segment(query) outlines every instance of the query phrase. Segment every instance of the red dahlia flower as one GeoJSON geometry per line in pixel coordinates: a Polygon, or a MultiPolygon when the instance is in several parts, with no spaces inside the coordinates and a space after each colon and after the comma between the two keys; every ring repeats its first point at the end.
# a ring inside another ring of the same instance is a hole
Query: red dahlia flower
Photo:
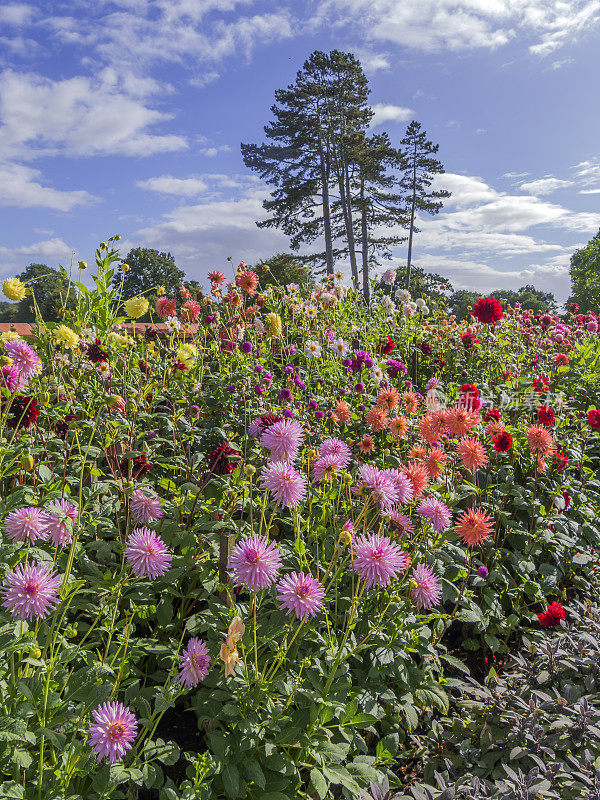
{"type": "Polygon", "coordinates": [[[600,410],[594,409],[587,412],[587,419],[590,425],[593,430],[600,430],[600,410]]]}
{"type": "Polygon", "coordinates": [[[463,408],[466,408],[471,411],[476,411],[480,409],[481,405],[479,398],[479,392],[477,387],[473,384],[462,384],[459,391],[458,405],[463,408]]]}
{"type": "Polygon", "coordinates": [[[481,322],[487,324],[494,324],[504,317],[501,303],[495,298],[489,297],[478,300],[473,309],[473,315],[481,322]]]}
{"type": "Polygon", "coordinates": [[[86,355],[89,360],[94,363],[100,363],[109,360],[109,352],[102,347],[100,339],[96,338],[95,342],[85,345],[85,351],[86,355]]]}
{"type": "Polygon", "coordinates": [[[501,417],[501,413],[498,409],[492,408],[484,409],[482,413],[483,420],[486,424],[492,420],[499,422],[501,417]]]}
{"type": "Polygon", "coordinates": [[[549,628],[557,627],[561,620],[565,619],[565,610],[559,602],[554,601],[549,606],[548,610],[538,614],[538,619],[542,627],[549,628]]]}
{"type": "Polygon", "coordinates": [[[555,421],[555,415],[552,409],[547,404],[540,406],[537,410],[538,416],[540,423],[547,425],[553,425],[555,421]]]}
{"type": "Polygon", "coordinates": [[[236,469],[236,464],[231,462],[230,456],[238,456],[238,453],[230,447],[225,440],[220,445],[211,452],[208,459],[208,464],[210,472],[215,475],[226,475],[231,473],[236,469]]]}
{"type": "Polygon", "coordinates": [[[376,349],[378,354],[387,355],[393,351],[395,346],[394,339],[389,335],[382,339],[376,349]]]}
{"type": "Polygon", "coordinates": [[[474,333],[464,333],[461,337],[461,341],[466,350],[472,347],[476,341],[474,333]]]}
{"type": "Polygon", "coordinates": [[[568,458],[566,454],[562,452],[556,452],[553,457],[552,466],[558,471],[563,471],[568,465],[568,458]]]}

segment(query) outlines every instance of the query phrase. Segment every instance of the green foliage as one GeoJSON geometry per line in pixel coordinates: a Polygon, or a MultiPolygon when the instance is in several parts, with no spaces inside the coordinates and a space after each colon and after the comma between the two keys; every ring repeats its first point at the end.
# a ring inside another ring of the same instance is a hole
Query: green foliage
{"type": "Polygon", "coordinates": [[[286,286],[290,284],[295,284],[303,288],[307,289],[315,283],[309,268],[295,255],[284,253],[277,253],[270,258],[258,261],[252,268],[258,276],[262,288],[269,286],[286,286]]]}
{"type": "Polygon", "coordinates": [[[185,273],[176,266],[174,256],[168,252],[160,252],[154,249],[137,247],[130,250],[124,261],[130,268],[125,272],[117,271],[112,279],[112,287],[119,293],[124,301],[138,295],[145,295],[151,301],[156,297],[156,287],[163,287],[166,295],[174,295],[185,277],[185,273]]]}
{"type": "Polygon", "coordinates": [[[582,313],[594,310],[596,313],[600,305],[600,232],[584,247],[576,251],[571,258],[570,267],[570,273],[572,289],[572,295],[570,300],[578,303],[582,313]]]}

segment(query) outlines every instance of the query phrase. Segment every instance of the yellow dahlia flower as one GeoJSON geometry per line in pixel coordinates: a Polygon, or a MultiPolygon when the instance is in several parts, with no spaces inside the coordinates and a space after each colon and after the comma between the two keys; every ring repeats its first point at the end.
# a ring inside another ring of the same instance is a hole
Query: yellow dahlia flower
{"type": "Polygon", "coordinates": [[[132,319],[136,319],[141,317],[148,311],[149,303],[147,299],[139,296],[125,301],[124,306],[126,314],[132,319]]]}
{"type": "Polygon", "coordinates": [[[282,322],[280,316],[273,312],[271,312],[266,315],[266,320],[265,318],[267,332],[274,337],[278,337],[282,335],[282,322]]]}
{"type": "Polygon", "coordinates": [[[73,350],[79,345],[79,335],[65,325],[61,324],[54,332],[55,340],[60,343],[65,345],[66,348],[73,350]]]}
{"type": "Polygon", "coordinates": [[[15,301],[20,301],[24,299],[26,295],[26,286],[17,278],[7,278],[3,284],[3,294],[9,299],[15,301]]]}

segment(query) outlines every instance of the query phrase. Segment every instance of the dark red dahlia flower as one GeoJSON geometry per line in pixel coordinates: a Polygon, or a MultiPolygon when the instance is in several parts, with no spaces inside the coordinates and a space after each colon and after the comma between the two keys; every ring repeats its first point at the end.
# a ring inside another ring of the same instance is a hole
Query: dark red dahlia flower
{"type": "Polygon", "coordinates": [[[496,451],[501,452],[508,452],[512,448],[513,442],[512,436],[506,431],[503,431],[502,433],[495,437],[493,441],[496,451]]]}
{"type": "Polygon", "coordinates": [[[481,405],[478,388],[473,384],[464,384],[459,388],[458,407],[465,408],[470,411],[478,411],[481,405]]]}
{"type": "Polygon", "coordinates": [[[152,468],[152,466],[148,460],[146,454],[143,453],[139,456],[128,459],[122,459],[120,463],[120,470],[123,477],[132,479],[133,480],[144,476],[150,472],[152,468]]]}
{"type": "Polygon", "coordinates": [[[553,457],[552,466],[558,471],[563,471],[568,465],[568,458],[566,454],[562,452],[556,452],[553,457]]]}
{"type": "Polygon", "coordinates": [[[495,298],[489,297],[478,300],[473,309],[473,315],[481,322],[487,324],[494,324],[503,318],[503,311],[501,303],[495,298]]]}
{"type": "Polygon", "coordinates": [[[423,341],[419,343],[419,347],[421,351],[425,356],[430,356],[433,351],[432,347],[427,343],[423,341]]]}
{"type": "Polygon", "coordinates": [[[89,360],[94,363],[100,363],[109,360],[109,352],[103,348],[99,338],[97,338],[94,342],[86,345],[85,350],[86,355],[89,360]]]}
{"type": "Polygon", "coordinates": [[[30,396],[15,396],[12,400],[9,415],[7,421],[8,426],[12,428],[28,428],[31,424],[35,423],[39,415],[36,399],[30,396]]]}
{"type": "Polygon", "coordinates": [[[474,344],[476,340],[474,333],[465,333],[461,335],[461,341],[465,349],[470,349],[474,344]]]}
{"type": "Polygon", "coordinates": [[[211,452],[208,459],[208,464],[210,472],[215,475],[226,475],[231,473],[236,469],[236,464],[231,461],[231,456],[238,456],[238,453],[230,447],[225,440],[220,445],[211,452]]]}

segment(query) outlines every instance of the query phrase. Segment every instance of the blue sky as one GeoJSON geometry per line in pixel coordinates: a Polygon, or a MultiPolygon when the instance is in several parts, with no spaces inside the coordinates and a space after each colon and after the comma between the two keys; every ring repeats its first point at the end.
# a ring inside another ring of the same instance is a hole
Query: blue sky
{"type": "MultiPolygon", "coordinates": [[[[286,0],[166,0],[48,1],[39,3],[2,3],[0,16],[0,275],[14,274],[32,261],[68,264],[72,253],[90,262],[97,242],[119,232],[125,249],[138,245],[170,250],[190,278],[203,279],[209,268],[231,269],[226,257],[249,263],[289,247],[285,235],[255,227],[267,189],[243,165],[238,144],[261,140],[275,89],[290,83],[312,49],[350,49],[360,58],[370,79],[375,130],[385,130],[398,143],[410,118],[419,120],[436,143],[447,173],[438,184],[454,193],[439,216],[421,220],[413,262],[450,278],[455,287],[484,291],[533,283],[564,299],[569,293],[568,265],[570,254],[597,233],[600,226],[600,108],[597,102],[597,77],[600,64],[600,0],[286,0]]],[[[393,261],[401,264],[406,249],[399,247],[393,261]]]]}

